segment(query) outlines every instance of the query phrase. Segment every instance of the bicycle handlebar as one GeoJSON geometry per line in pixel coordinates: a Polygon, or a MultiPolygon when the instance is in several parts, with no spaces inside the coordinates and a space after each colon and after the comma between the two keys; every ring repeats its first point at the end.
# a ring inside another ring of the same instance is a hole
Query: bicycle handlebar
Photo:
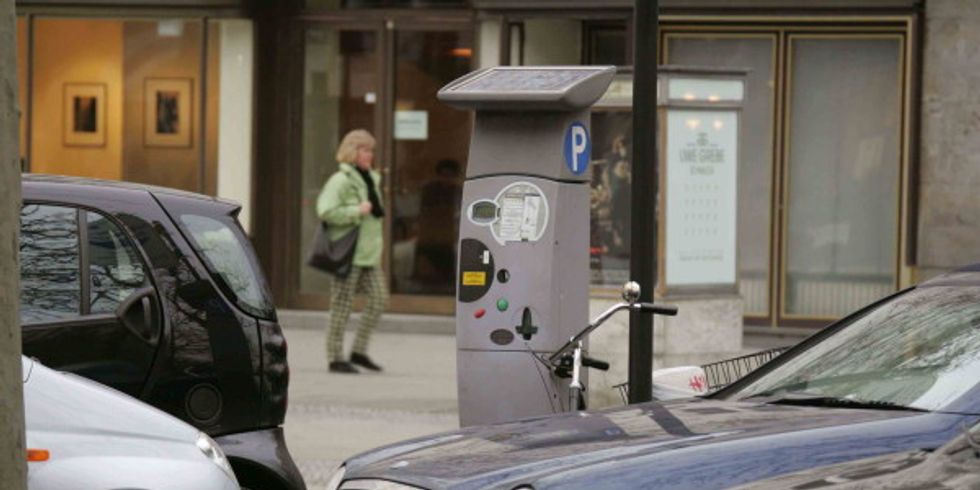
{"type": "Polygon", "coordinates": [[[637,303],[639,312],[657,314],[667,316],[676,316],[678,313],[678,307],[671,305],[659,305],[652,303],[637,303]]]}
{"type": "Polygon", "coordinates": [[[572,350],[574,346],[577,342],[582,340],[617,312],[625,309],[633,311],[671,316],[676,316],[678,311],[677,306],[667,305],[657,305],[653,303],[628,303],[622,302],[614,305],[601,314],[591,323],[584,329],[574,336],[564,345],[548,358],[548,362],[554,364],[566,353],[572,350]]]}
{"type": "Polygon", "coordinates": [[[595,369],[606,371],[610,368],[610,363],[596,359],[590,358],[583,355],[581,361],[583,366],[589,367],[595,369]]]}

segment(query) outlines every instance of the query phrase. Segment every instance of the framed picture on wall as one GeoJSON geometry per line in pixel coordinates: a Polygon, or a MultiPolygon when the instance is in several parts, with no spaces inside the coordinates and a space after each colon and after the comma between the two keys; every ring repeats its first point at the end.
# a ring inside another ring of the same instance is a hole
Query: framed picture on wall
{"type": "Polygon", "coordinates": [[[149,147],[180,148],[190,148],[192,144],[192,110],[193,84],[191,78],[146,78],[144,90],[144,146],[149,147]]]}
{"type": "Polygon", "coordinates": [[[106,145],[106,85],[101,83],[79,83],[69,82],[64,84],[63,131],[63,142],[64,146],[85,147],[102,147],[106,145]]]}

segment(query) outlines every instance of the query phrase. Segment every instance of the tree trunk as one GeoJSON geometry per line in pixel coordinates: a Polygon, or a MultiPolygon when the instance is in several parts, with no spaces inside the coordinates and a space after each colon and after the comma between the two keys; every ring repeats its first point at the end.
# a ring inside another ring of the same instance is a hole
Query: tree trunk
{"type": "Polygon", "coordinates": [[[16,46],[16,25],[14,0],[0,0],[0,480],[4,489],[21,490],[26,488],[26,464],[21,353],[21,335],[19,321],[19,276],[18,253],[19,215],[21,200],[19,149],[19,121],[16,46]]]}

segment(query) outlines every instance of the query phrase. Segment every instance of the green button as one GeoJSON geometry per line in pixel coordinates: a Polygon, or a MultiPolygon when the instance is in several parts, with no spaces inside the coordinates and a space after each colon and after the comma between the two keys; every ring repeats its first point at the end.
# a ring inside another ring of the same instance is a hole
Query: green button
{"type": "Polygon", "coordinates": [[[497,302],[497,309],[502,312],[507,310],[509,306],[509,304],[508,300],[504,299],[499,299],[497,302]]]}

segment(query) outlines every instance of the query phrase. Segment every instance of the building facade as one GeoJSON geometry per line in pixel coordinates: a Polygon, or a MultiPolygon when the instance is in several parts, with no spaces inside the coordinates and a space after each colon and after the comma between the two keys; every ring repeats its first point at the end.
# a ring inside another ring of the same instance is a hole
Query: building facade
{"type": "MultiPolygon", "coordinates": [[[[229,197],[245,203],[244,218],[282,308],[327,308],[328,279],[303,265],[317,223],[312,206],[324,181],[336,167],[333,157],[339,139],[349,129],[364,128],[376,134],[387,205],[385,267],[391,285],[393,311],[449,315],[453,308],[456,227],[471,117],[435,101],[440,86],[471,70],[490,65],[613,64],[620,70],[609,101],[593,112],[592,278],[595,298],[609,297],[628,275],[631,168],[631,90],[654,89],[631,86],[632,2],[619,0],[321,0],[270,2],[229,0],[52,2],[18,1],[23,160],[26,170],[148,182],[229,197]]],[[[660,51],[656,63],[748,69],[738,177],[738,270],[747,323],[762,325],[820,325],[911,283],[980,258],[980,174],[978,98],[971,89],[980,67],[973,52],[980,22],[980,6],[969,0],[661,0],[660,51]]]]}

